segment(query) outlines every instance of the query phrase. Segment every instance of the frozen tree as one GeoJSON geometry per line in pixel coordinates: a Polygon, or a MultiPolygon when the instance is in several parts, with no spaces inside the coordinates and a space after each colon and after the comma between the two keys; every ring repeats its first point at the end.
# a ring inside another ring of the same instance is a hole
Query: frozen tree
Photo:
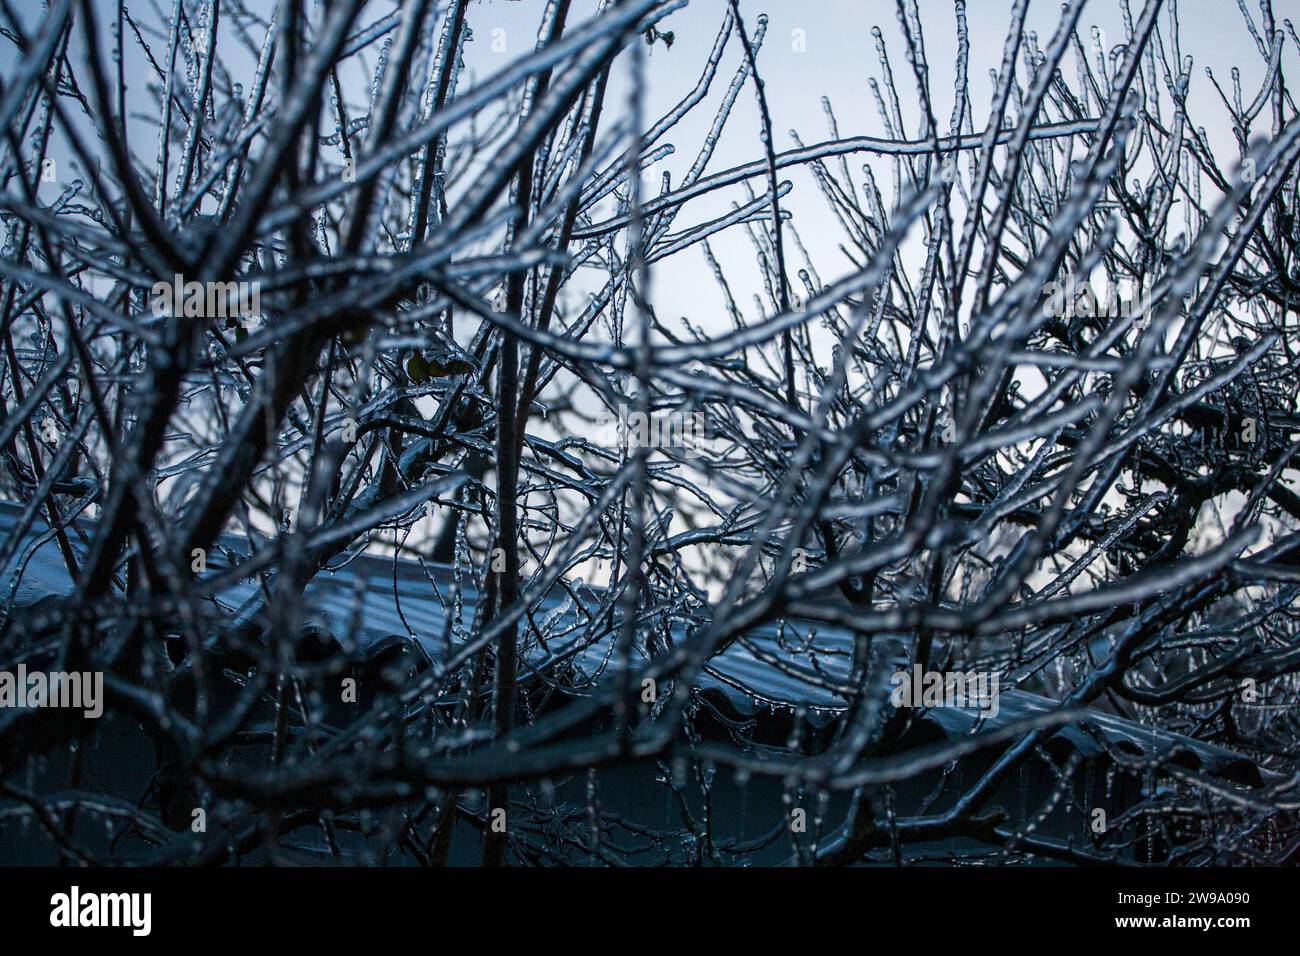
{"type": "Polygon", "coordinates": [[[1119,37],[1088,27],[1082,0],[1050,6],[1051,35],[1029,29],[1029,0],[1008,3],[1002,51],[973,49],[964,0],[923,18],[915,0],[871,3],[834,43],[861,45],[874,128],[843,130],[829,89],[815,131],[779,129],[769,64],[774,40],[757,1],[616,0],[472,5],[466,0],[46,0],[41,8],[1,0],[0,491],[14,502],[0,551],[0,668],[103,674],[105,718],[45,707],[0,709],[0,831],[23,826],[66,862],[216,863],[318,850],[338,862],[693,863],[995,860],[1270,862],[1296,848],[1300,550],[1296,331],[1300,121],[1286,74],[1300,39],[1269,1],[1212,7],[1217,29],[1243,36],[1252,61],[1222,77],[1186,53],[1176,0],[1096,0],[1123,20],[1119,37]],[[1046,706],[1002,709],[938,740],[917,733],[929,707],[895,707],[894,678],[911,672],[975,672],[1046,706]],[[1132,781],[1131,799],[1100,826],[1084,775],[1132,781]],[[1248,787],[1185,758],[1198,747],[1239,756],[1259,779],[1248,787]],[[705,274],[694,314],[671,319],[656,291],[705,274]],[[386,642],[364,636],[376,586],[402,622],[386,642]],[[1176,741],[1164,749],[1124,746],[1102,718],[1176,741]],[[618,788],[644,789],[668,810],[636,818],[619,806],[618,788]],[[318,594],[349,580],[351,614],[321,617],[318,594]],[[939,23],[957,57],[933,63],[925,41],[939,23]],[[116,774],[94,771],[105,752],[131,754],[116,774]],[[720,169],[724,141],[750,158],[720,169]],[[684,90],[661,112],[650,89],[684,90]],[[1088,743],[1062,756],[1063,728],[1088,743]]]}

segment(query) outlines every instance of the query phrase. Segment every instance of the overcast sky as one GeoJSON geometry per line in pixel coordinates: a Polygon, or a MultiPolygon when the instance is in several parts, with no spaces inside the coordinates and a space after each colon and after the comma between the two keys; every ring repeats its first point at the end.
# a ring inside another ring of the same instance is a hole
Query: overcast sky
{"type": "MultiPolygon", "coordinates": [[[[871,29],[879,25],[888,48],[909,138],[919,134],[920,111],[894,0],[743,0],[740,7],[751,35],[761,15],[769,17],[767,36],[759,54],[778,150],[793,147],[792,129],[808,144],[831,138],[821,102],[827,96],[836,112],[841,136],[886,135],[867,81],[882,74],[871,29]]],[[[1232,67],[1240,68],[1244,99],[1253,99],[1266,67],[1236,5],[1228,0],[1166,0],[1162,23],[1177,9],[1183,54],[1193,58],[1190,106],[1217,151],[1237,156],[1224,110],[1204,71],[1208,66],[1230,92],[1232,67]]],[[[725,0],[694,0],[660,24],[675,35],[672,48],[656,43],[646,63],[645,108],[648,121],[659,117],[696,83],[726,12],[725,0]]],[[[475,39],[465,47],[471,83],[490,75],[533,47],[545,0],[474,0],[468,17],[475,39]]],[[[660,316],[671,324],[682,314],[708,330],[727,327],[722,299],[698,246],[656,266],[652,295],[660,316]]],[[[853,268],[837,248],[844,237],[806,170],[783,170],[779,178],[793,181],[793,191],[783,200],[824,281],[832,281],[853,268]]],[[[972,0],[968,5],[971,98],[976,130],[983,129],[992,95],[990,72],[998,67],[1010,15],[1011,0],[972,0]]],[[[952,110],[957,45],[953,4],[947,0],[927,0],[920,4],[935,112],[945,130],[952,110]]],[[[676,151],[654,167],[669,172],[675,185],[693,161],[720,100],[744,54],[733,35],[708,98],[662,140],[676,151]]],[[[757,107],[752,85],[745,86],[706,173],[762,158],[757,107]]],[[[763,289],[751,242],[739,228],[711,241],[729,276],[742,311],[754,314],[753,294],[763,289]]],[[[128,35],[128,110],[143,118],[157,115],[145,84],[156,81],[133,39],[128,35]]],[[[673,225],[675,231],[712,219],[747,197],[742,187],[736,186],[687,203],[673,225]]],[[[1080,24],[1102,28],[1108,49],[1123,41],[1122,0],[1090,0],[1080,24]]],[[[1059,20],[1060,4],[1051,0],[1030,0],[1028,23],[1046,46],[1059,20]]],[[[627,110],[628,59],[626,53],[607,94],[607,117],[627,110]]],[[[364,103],[368,86],[361,71],[373,69],[377,44],[357,60],[349,100],[364,103]]],[[[157,23],[172,3],[137,0],[127,6],[139,23],[157,23]]],[[[397,7],[391,0],[373,0],[363,11],[358,23],[372,23],[397,7]]],[[[133,147],[140,157],[150,156],[155,132],[137,121],[133,147]]],[[[99,0],[104,52],[109,55],[108,27],[117,0],[99,0]]],[[[570,27],[591,17],[597,0],[574,0],[570,27]]],[[[890,162],[874,160],[877,179],[890,203],[890,162]]],[[[223,62],[237,70],[241,54],[222,32],[223,62]]],[[[13,69],[13,46],[0,43],[0,71],[13,69]]],[[[247,7],[269,15],[275,0],[248,0],[247,7]]],[[[33,2],[22,6],[33,30],[42,12],[33,2]]],[[[865,154],[853,154],[848,163],[860,183],[865,154]]],[[[1072,87],[1076,76],[1073,54],[1066,55],[1063,72],[1072,87]]],[[[1298,54],[1289,39],[1283,56],[1294,62],[1298,54]]],[[[1279,18],[1287,16],[1289,3],[1274,3],[1279,18]]],[[[166,42],[151,39],[156,59],[166,42]]],[[[792,269],[803,264],[796,250],[791,250],[792,269]]],[[[1259,24],[1258,5],[1248,4],[1259,24]]],[[[658,176],[647,188],[658,192],[658,176]]],[[[1137,18],[1142,4],[1131,0],[1137,18]]],[[[54,156],[66,155],[57,143],[54,156]]]]}
{"type": "MultiPolygon", "coordinates": [[[[841,136],[886,136],[868,81],[883,76],[871,28],[878,25],[887,46],[909,138],[918,136],[921,113],[894,0],[810,0],[806,2],[743,0],[740,7],[751,35],[763,13],[768,17],[768,33],[759,55],[778,150],[793,148],[792,129],[808,144],[831,138],[820,100],[827,96],[835,112],[841,136]]],[[[1252,100],[1267,66],[1232,0],[1184,0],[1164,5],[1162,24],[1177,10],[1183,55],[1193,57],[1189,110],[1203,125],[1215,150],[1237,157],[1227,115],[1204,70],[1208,66],[1231,96],[1231,68],[1239,67],[1245,101],[1252,100]]],[[[653,119],[663,114],[695,85],[728,7],[724,0],[694,0],[660,26],[675,33],[671,49],[655,44],[646,67],[646,112],[653,119]]],[[[663,319],[686,315],[705,328],[725,327],[721,296],[697,248],[656,267],[653,300],[663,319]]],[[[545,2],[486,0],[470,7],[475,39],[466,49],[467,64],[480,78],[499,68],[503,55],[492,51],[493,29],[503,29],[507,56],[515,56],[532,46],[545,2]]],[[[779,178],[793,181],[793,192],[782,201],[826,282],[852,269],[837,247],[843,236],[809,173],[782,170],[779,178]]],[[[1010,0],[973,0],[968,5],[971,104],[977,132],[983,128],[994,92],[990,71],[999,68],[1011,10],[1010,0]]],[[[945,132],[953,106],[957,44],[954,5],[948,0],[926,0],[920,4],[934,109],[945,132]]],[[[676,152],[655,166],[669,171],[675,184],[692,163],[720,99],[744,54],[733,36],[708,99],[660,142],[672,143],[676,152]]],[[[756,98],[751,84],[743,92],[706,172],[762,159],[756,98]]],[[[762,290],[752,245],[739,229],[710,242],[728,269],[741,309],[753,313],[752,293],[762,290]]],[[[1107,50],[1123,42],[1122,0],[1091,0],[1084,9],[1080,27],[1102,29],[1107,50]]],[[[709,220],[746,197],[741,186],[688,203],[674,224],[674,230],[709,220]]],[[[1030,0],[1028,25],[1046,47],[1059,21],[1060,4],[1051,0],[1030,0]]],[[[607,108],[627,99],[626,68],[612,81],[607,108]]],[[[585,20],[596,7],[594,0],[575,0],[569,24],[585,20]]],[[[886,192],[891,185],[890,162],[876,160],[876,180],[886,192]]],[[[1062,71],[1072,88],[1077,77],[1073,53],[1066,53],[1062,71]]],[[[856,176],[867,156],[855,153],[848,164],[856,176]]],[[[1293,62],[1298,52],[1288,39],[1284,55],[1293,62]]],[[[1274,4],[1279,21],[1289,4],[1274,4]]],[[[1130,0],[1136,20],[1143,5],[1130,0]]],[[[1262,23],[1256,4],[1250,4],[1258,26],[1262,23]]]]}

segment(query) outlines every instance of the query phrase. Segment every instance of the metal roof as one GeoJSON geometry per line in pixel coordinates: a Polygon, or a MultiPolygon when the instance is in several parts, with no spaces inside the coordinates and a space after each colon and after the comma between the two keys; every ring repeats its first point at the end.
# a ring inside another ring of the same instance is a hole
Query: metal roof
{"type": "MultiPolygon", "coordinates": [[[[314,576],[304,589],[305,623],[325,629],[344,645],[363,653],[399,640],[415,640],[433,660],[440,656],[470,628],[478,595],[469,574],[464,575],[460,618],[448,622],[454,576],[451,567],[361,553],[338,569],[327,569],[314,576]]],[[[845,709],[853,647],[853,635],[837,628],[787,619],[755,628],[712,660],[700,678],[699,689],[722,701],[743,720],[758,719],[777,709],[801,712],[813,725],[823,725],[845,709]]],[[[1179,764],[1251,786],[1261,786],[1266,773],[1240,753],[1091,708],[1085,721],[1062,727],[1053,738],[1067,743],[1088,758],[1103,754],[1098,735],[1112,747],[1135,756],[1170,755],[1179,764]]],[[[531,611],[532,620],[544,623],[548,641],[526,640],[520,650],[532,665],[569,658],[574,669],[569,678],[580,686],[597,684],[610,663],[614,639],[607,633],[592,641],[583,635],[601,592],[580,584],[567,591],[557,587],[531,611]]],[[[7,567],[0,569],[0,608],[5,606],[12,588],[16,610],[69,595],[74,587],[49,528],[40,518],[22,539],[7,567]]],[[[1001,689],[997,716],[983,719],[981,729],[992,729],[1051,709],[1055,701],[1018,689],[1001,689]]],[[[950,739],[966,736],[977,726],[977,710],[938,706],[920,712],[921,719],[950,739]]],[[[261,589],[256,581],[240,580],[219,592],[218,602],[235,614],[248,616],[261,604],[261,589]]],[[[246,539],[226,535],[207,558],[210,576],[229,566],[229,556],[239,560],[250,553],[246,539]]],[[[12,536],[23,506],[0,500],[0,535],[12,536]]],[[[684,628],[676,627],[674,640],[685,638],[684,628]]],[[[88,533],[93,521],[77,522],[88,533]]]]}

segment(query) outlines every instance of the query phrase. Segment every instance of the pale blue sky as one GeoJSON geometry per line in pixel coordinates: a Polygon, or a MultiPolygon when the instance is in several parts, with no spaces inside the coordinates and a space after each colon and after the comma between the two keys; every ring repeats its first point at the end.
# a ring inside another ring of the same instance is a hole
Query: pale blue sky
{"type": "MultiPolygon", "coordinates": [[[[888,47],[909,137],[917,136],[920,113],[894,0],[742,0],[741,9],[751,34],[762,13],[769,17],[768,36],[759,54],[778,150],[792,147],[791,128],[808,144],[830,138],[820,99],[829,96],[843,136],[885,135],[867,79],[881,76],[871,29],[878,24],[888,47]]],[[[1183,54],[1194,58],[1190,106],[1217,151],[1236,160],[1226,112],[1203,71],[1209,65],[1229,91],[1231,67],[1240,67],[1245,99],[1254,98],[1266,66],[1232,0],[1182,0],[1177,4],[1183,54]]],[[[647,61],[645,96],[647,119],[657,118],[695,84],[728,7],[725,0],[694,0],[660,24],[676,36],[671,50],[656,43],[647,61]]],[[[476,38],[467,46],[468,84],[489,75],[533,46],[545,0],[474,0],[468,17],[476,38]],[[492,49],[496,29],[504,30],[505,53],[492,49]]],[[[683,314],[708,330],[726,326],[721,297],[697,247],[656,266],[652,296],[667,322],[683,314]]],[[[783,201],[826,282],[852,268],[836,247],[845,238],[806,170],[781,171],[795,186],[783,201]]],[[[971,98],[976,130],[984,125],[993,91],[989,71],[999,66],[1011,0],[970,0],[967,10],[971,47],[971,98]]],[[[950,0],[924,0],[920,3],[935,111],[945,130],[952,109],[956,48],[954,7],[950,0]]],[[[675,184],[692,162],[723,93],[743,55],[733,35],[708,98],[663,139],[676,150],[654,168],[669,171],[675,184]]],[[[743,90],[706,173],[762,158],[753,84],[743,90]]],[[[711,241],[730,277],[741,308],[753,316],[753,293],[763,291],[751,243],[738,228],[711,241]]],[[[736,186],[686,204],[673,226],[674,232],[713,218],[747,196],[736,186]]],[[[144,88],[154,78],[128,33],[128,108],[139,115],[157,113],[144,88]]],[[[1123,41],[1122,0],[1090,0],[1080,25],[1104,29],[1109,48],[1123,41]]],[[[1045,46],[1058,22],[1060,6],[1055,0],[1031,0],[1028,24],[1045,46]]],[[[364,101],[368,83],[360,68],[373,69],[378,44],[355,62],[348,97],[355,105],[364,101]]],[[[607,117],[627,110],[626,54],[607,94],[607,117]]],[[[222,41],[226,63],[241,81],[251,79],[252,65],[235,44],[222,41]]],[[[152,159],[156,133],[140,122],[133,125],[133,147],[144,163],[152,159]]],[[[171,2],[136,0],[128,6],[138,21],[157,23],[155,10],[171,11],[171,2]]],[[[358,22],[370,23],[396,9],[393,0],[372,0],[358,22]]],[[[592,16],[597,0],[573,0],[571,26],[592,16]]],[[[109,51],[107,25],[116,0],[99,0],[105,57],[109,51]]],[[[890,203],[890,162],[875,160],[877,179],[890,203]]],[[[1277,18],[1300,14],[1300,0],[1274,0],[1277,18]]],[[[14,63],[12,44],[0,43],[0,72],[9,73],[14,63]]],[[[269,16],[275,0],[247,0],[248,7],[269,16]]],[[[1283,53],[1293,74],[1299,58],[1290,38],[1283,53]]],[[[859,183],[865,154],[853,154],[848,163],[859,183]]],[[[1072,86],[1076,76],[1073,54],[1067,54],[1063,72],[1072,86]]],[[[42,13],[34,1],[26,8],[32,30],[42,13]]],[[[164,56],[165,41],[150,38],[155,57],[164,56]]],[[[1166,28],[1174,2],[1166,0],[1160,19],[1166,28]]],[[[802,261],[791,249],[792,272],[802,261]]],[[[1253,17],[1261,23],[1257,4],[1249,3],[1253,17]]],[[[1142,4],[1130,0],[1137,17],[1142,4]]]]}
{"type": "MultiPolygon", "coordinates": [[[[742,0],[741,11],[751,34],[761,14],[768,15],[768,34],[759,56],[778,150],[792,148],[791,128],[808,144],[830,138],[820,98],[829,97],[843,136],[885,134],[867,79],[882,76],[871,28],[879,25],[888,50],[909,138],[918,135],[919,103],[894,0],[742,0]],[[802,31],[803,51],[799,51],[795,31],[802,31]]],[[[1231,68],[1240,68],[1244,99],[1252,100],[1267,67],[1232,0],[1166,0],[1160,21],[1167,29],[1171,8],[1177,7],[1182,53],[1194,59],[1189,100],[1191,112],[1205,128],[1212,145],[1235,163],[1236,152],[1226,113],[1204,70],[1208,65],[1231,96],[1231,68]]],[[[660,26],[676,34],[671,50],[656,43],[647,63],[646,112],[656,119],[694,85],[716,36],[727,6],[724,0],[694,0],[660,26]]],[[[664,318],[686,315],[705,328],[725,326],[721,298],[699,250],[694,248],[656,267],[653,299],[664,318]]],[[[504,28],[508,57],[532,47],[544,0],[475,2],[470,15],[476,38],[466,51],[467,63],[480,77],[496,70],[504,56],[491,50],[492,30],[504,28]]],[[[990,71],[999,68],[1011,7],[1009,0],[971,0],[966,7],[970,39],[970,95],[976,130],[982,129],[993,97],[990,71]]],[[[852,268],[836,248],[844,234],[829,212],[809,173],[783,170],[779,178],[793,180],[794,190],[784,201],[825,282],[852,268]]],[[[935,112],[946,131],[953,104],[957,44],[953,4],[947,0],[923,0],[920,4],[935,112]]],[[[655,168],[669,170],[676,183],[693,160],[717,105],[744,53],[733,36],[708,99],[662,140],[677,150],[655,168]]],[[[752,85],[746,85],[707,171],[712,172],[762,158],[758,113],[752,85]]],[[[738,229],[711,243],[730,272],[741,308],[753,312],[752,293],[762,289],[751,243],[738,229]]],[[[1121,0],[1090,0],[1080,19],[1081,33],[1095,25],[1104,31],[1107,49],[1124,41],[1121,0]]],[[[674,224],[674,231],[716,217],[746,196],[738,186],[686,205],[674,224]]],[[[1051,0],[1030,0],[1028,25],[1045,47],[1059,22],[1060,4],[1051,0]]],[[[606,101],[610,110],[625,104],[627,69],[617,70],[606,101]]],[[[575,0],[569,24],[585,20],[595,8],[594,0],[575,0]]],[[[1277,19],[1300,13],[1300,0],[1273,3],[1277,19]]],[[[892,179],[888,161],[875,161],[877,181],[887,192],[892,179]]],[[[1287,67],[1294,73],[1299,57],[1290,38],[1283,49],[1287,67]]],[[[1067,53],[1062,70],[1071,87],[1077,76],[1073,53],[1067,53]]],[[[848,163],[858,180],[866,154],[854,154],[848,163]]],[[[1143,10],[1140,0],[1130,0],[1135,20],[1143,10]]],[[[1258,28],[1263,26],[1256,4],[1249,4],[1258,28]]]]}

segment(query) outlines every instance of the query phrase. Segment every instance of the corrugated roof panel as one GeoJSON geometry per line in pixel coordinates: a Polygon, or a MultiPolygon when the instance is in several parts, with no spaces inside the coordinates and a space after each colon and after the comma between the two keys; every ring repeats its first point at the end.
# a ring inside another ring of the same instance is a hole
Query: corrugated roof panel
{"type": "MultiPolygon", "coordinates": [[[[717,689],[742,716],[757,716],[775,706],[803,710],[813,722],[823,723],[845,708],[846,699],[836,688],[847,689],[853,650],[853,635],[835,628],[796,621],[763,624],[710,661],[699,682],[701,689],[717,689]]],[[[422,567],[416,561],[361,555],[340,569],[316,574],[304,590],[305,616],[340,638],[354,639],[362,650],[391,636],[416,639],[432,658],[445,654],[448,629],[445,602],[451,600],[452,570],[441,566],[422,567]]],[[[1092,732],[1102,735],[1111,746],[1130,749],[1143,755],[1178,753],[1183,762],[1249,785],[1260,785],[1263,777],[1254,762],[1235,752],[1092,709],[1086,722],[1092,733],[1077,724],[1066,726],[1055,734],[1089,757],[1102,752],[1092,732]]],[[[24,538],[9,566],[0,572],[0,596],[14,589],[13,606],[22,607],[72,593],[72,583],[56,543],[39,520],[24,538]]],[[[574,666],[589,679],[597,679],[609,665],[613,635],[607,635],[574,653],[587,618],[565,590],[559,589],[541,601],[532,616],[570,634],[548,642],[549,653],[537,640],[526,641],[522,651],[534,665],[571,653],[574,666]]],[[[1001,726],[1053,708],[1055,701],[1016,689],[1002,689],[998,716],[984,721],[983,728],[1001,726]]],[[[951,738],[965,736],[977,727],[977,710],[938,706],[922,712],[921,717],[951,738]]],[[[252,581],[239,581],[222,590],[217,600],[234,612],[249,613],[259,605],[260,586],[252,581]]],[[[21,512],[21,505],[0,501],[0,531],[11,535],[21,512]]],[[[478,592],[468,584],[463,590],[463,631],[471,625],[478,592]]],[[[247,542],[228,535],[221,544],[237,556],[248,553],[247,542]]],[[[218,548],[209,558],[209,575],[228,566],[218,548]]],[[[595,607],[598,592],[583,587],[595,607]]],[[[675,628],[674,640],[685,639],[684,629],[675,628]]]]}

